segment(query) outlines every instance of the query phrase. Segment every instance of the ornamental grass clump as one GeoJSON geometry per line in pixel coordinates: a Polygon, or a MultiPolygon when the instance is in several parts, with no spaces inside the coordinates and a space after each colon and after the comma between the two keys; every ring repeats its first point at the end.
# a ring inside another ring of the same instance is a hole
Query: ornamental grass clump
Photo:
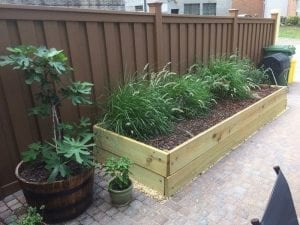
{"type": "Polygon", "coordinates": [[[135,81],[131,81],[115,90],[108,99],[105,105],[105,113],[102,122],[102,126],[123,135],[133,137],[140,140],[144,140],[150,137],[170,132],[172,121],[172,106],[169,99],[165,96],[163,96],[157,91],[156,86],[145,79],[143,78],[135,81]]]}
{"type": "Polygon", "coordinates": [[[171,99],[173,106],[173,115],[177,118],[191,118],[202,115],[206,114],[214,103],[213,95],[210,91],[205,81],[194,75],[188,74],[183,76],[173,75],[168,77],[162,81],[161,93],[171,99]]]}
{"type": "Polygon", "coordinates": [[[195,65],[190,70],[202,80],[206,82],[212,93],[219,99],[233,98],[234,99],[244,99],[252,97],[251,89],[258,87],[257,82],[253,81],[251,77],[248,77],[250,67],[246,61],[242,61],[235,56],[232,56],[228,58],[223,57],[211,60],[209,64],[205,66],[195,65]]]}

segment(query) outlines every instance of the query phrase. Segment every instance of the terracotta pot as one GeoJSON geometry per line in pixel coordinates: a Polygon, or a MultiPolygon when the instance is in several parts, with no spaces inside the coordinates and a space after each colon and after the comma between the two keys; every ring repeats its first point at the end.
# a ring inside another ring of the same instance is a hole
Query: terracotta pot
{"type": "Polygon", "coordinates": [[[93,195],[94,172],[93,168],[87,170],[80,174],[70,177],[66,179],[49,183],[50,182],[33,182],[27,181],[19,175],[22,170],[24,165],[21,161],[17,166],[15,172],[17,178],[25,196],[27,203],[31,206],[39,208],[40,206],[45,205],[45,208],[42,213],[45,222],[50,223],[62,222],[76,217],[86,210],[92,203],[93,195]]]}
{"type": "MultiPolygon", "coordinates": [[[[130,186],[127,188],[123,190],[116,190],[111,187],[111,185],[109,185],[108,191],[109,191],[111,199],[113,205],[118,206],[122,206],[126,205],[130,203],[132,198],[132,191],[133,187],[131,179],[130,181],[130,186]]],[[[110,181],[110,182],[111,183],[113,180],[110,181]]]]}

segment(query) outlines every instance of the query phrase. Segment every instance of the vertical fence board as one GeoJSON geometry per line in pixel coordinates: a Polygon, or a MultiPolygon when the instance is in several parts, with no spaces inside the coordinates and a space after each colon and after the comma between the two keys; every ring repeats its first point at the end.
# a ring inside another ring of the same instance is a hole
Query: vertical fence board
{"type": "Polygon", "coordinates": [[[216,54],[216,26],[215,24],[211,24],[210,27],[210,43],[209,47],[210,45],[209,51],[210,49],[209,57],[211,58],[215,58],[216,54]]]}
{"type": "MultiPolygon", "coordinates": [[[[70,49],[70,53],[73,69],[74,67],[74,80],[87,81],[92,82],[91,76],[90,59],[87,40],[85,23],[81,22],[67,22],[67,30],[70,49]]],[[[78,106],[79,112],[80,117],[85,116],[91,117],[93,115],[92,111],[94,107],[88,105],[84,106],[78,106]]]]}
{"type": "Polygon", "coordinates": [[[216,39],[216,57],[217,57],[221,56],[221,52],[222,52],[221,48],[222,40],[222,24],[217,24],[216,39]]]}
{"type": "Polygon", "coordinates": [[[188,44],[187,42],[188,48],[188,67],[195,63],[195,39],[196,35],[195,28],[195,24],[188,24],[188,44]]]}
{"type": "Polygon", "coordinates": [[[228,54],[232,54],[232,26],[230,23],[228,26],[227,36],[228,34],[227,39],[227,50],[226,50],[228,54]]]}
{"type": "Polygon", "coordinates": [[[227,51],[227,37],[228,39],[227,32],[227,24],[222,24],[222,45],[221,54],[222,56],[226,55],[227,51]]]}
{"type": "Polygon", "coordinates": [[[196,24],[196,58],[197,62],[202,62],[203,60],[203,53],[202,55],[203,51],[203,25],[201,24],[196,24]]]}
{"type": "Polygon", "coordinates": [[[147,63],[147,51],[146,46],[147,48],[146,41],[146,31],[144,25],[140,23],[136,23],[135,25],[134,23],[134,46],[136,58],[136,65],[137,71],[142,71],[147,63]]]}
{"type": "Polygon", "coordinates": [[[171,61],[171,56],[170,37],[170,25],[168,24],[163,24],[163,39],[161,40],[163,43],[163,56],[162,58],[163,62],[163,66],[164,66],[171,61]]]}
{"type": "Polygon", "coordinates": [[[149,66],[150,71],[153,71],[155,67],[155,58],[154,41],[154,28],[153,24],[148,24],[146,25],[147,39],[147,54],[149,66]]]}
{"type": "MultiPolygon", "coordinates": [[[[135,53],[134,48],[135,50],[135,45],[133,35],[133,29],[131,25],[127,23],[120,23],[120,32],[121,44],[121,48],[123,63],[123,69],[125,78],[125,82],[130,79],[137,69],[136,70],[135,61],[131,59],[135,59],[135,53]]],[[[91,32],[91,36],[93,35],[91,32]]]]}
{"type": "Polygon", "coordinates": [[[100,28],[102,32],[99,31],[99,24],[96,22],[88,22],[86,25],[89,52],[90,56],[91,70],[94,86],[94,93],[95,97],[94,98],[96,102],[102,100],[103,98],[107,93],[107,89],[108,85],[106,65],[105,54],[103,53],[104,49],[104,44],[103,29],[101,25],[101,28],[100,28]]]}
{"type": "Polygon", "coordinates": [[[108,68],[109,80],[111,89],[118,87],[122,82],[123,84],[121,64],[122,65],[121,61],[121,57],[118,53],[120,45],[117,36],[116,25],[112,23],[104,23],[104,29],[106,48],[107,60],[108,68]]]}
{"type": "Polygon", "coordinates": [[[170,42],[171,60],[171,70],[175,72],[179,72],[179,50],[180,52],[178,45],[179,47],[179,38],[178,25],[176,24],[171,24],[170,27],[170,42]]]}
{"type": "Polygon", "coordinates": [[[181,24],[179,25],[180,41],[179,45],[180,55],[180,73],[184,73],[186,71],[187,67],[187,53],[188,55],[187,48],[187,44],[188,46],[187,39],[187,29],[186,24],[181,24]]]}
{"type": "Polygon", "coordinates": [[[206,64],[208,63],[209,59],[209,41],[210,43],[209,34],[209,26],[208,24],[204,24],[203,35],[203,63],[206,64]]]}

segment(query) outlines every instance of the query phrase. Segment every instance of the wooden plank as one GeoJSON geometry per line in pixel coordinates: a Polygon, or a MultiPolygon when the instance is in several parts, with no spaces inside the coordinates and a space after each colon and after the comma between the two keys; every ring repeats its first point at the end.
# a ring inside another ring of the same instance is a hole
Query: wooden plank
{"type": "Polygon", "coordinates": [[[209,58],[215,58],[216,54],[216,25],[214,24],[210,24],[210,36],[209,38],[210,40],[209,51],[210,49],[209,58]]]}
{"type": "MultiPolygon", "coordinates": [[[[103,28],[101,33],[100,31],[99,33],[99,27],[97,22],[87,22],[86,24],[87,36],[89,55],[91,70],[91,75],[94,86],[93,91],[94,89],[94,100],[97,101],[102,100],[105,95],[106,97],[108,90],[107,91],[108,83],[108,82],[106,66],[105,53],[103,53],[104,49],[104,43],[103,28]]],[[[96,112],[100,113],[100,111],[98,107],[95,111],[96,112]]]]}
{"type": "Polygon", "coordinates": [[[187,45],[188,51],[188,61],[187,66],[189,67],[195,63],[195,33],[196,35],[195,28],[195,24],[188,24],[188,41],[187,45]]]}
{"type": "Polygon", "coordinates": [[[260,33],[259,43],[258,56],[258,60],[257,64],[258,63],[261,61],[263,53],[263,48],[262,50],[263,46],[263,24],[260,24],[260,28],[259,35],[260,33]]]}
{"type": "Polygon", "coordinates": [[[144,13],[115,12],[96,10],[79,9],[62,7],[39,7],[35,6],[32,8],[28,8],[28,6],[24,6],[19,7],[16,5],[9,7],[4,7],[0,3],[0,19],[8,20],[12,19],[21,20],[32,20],[55,21],[69,21],[73,22],[77,21],[94,22],[110,22],[108,23],[116,22],[139,23],[154,23],[154,18],[153,14],[149,13],[146,14],[144,13]]]}
{"type": "MultiPolygon", "coordinates": [[[[171,63],[171,58],[170,35],[170,24],[163,24],[163,37],[161,41],[162,41],[163,45],[163,56],[162,60],[164,68],[170,61],[171,63]]],[[[166,68],[170,69],[169,67],[166,68]]]]}
{"type": "MultiPolygon", "coordinates": [[[[151,188],[152,189],[157,191],[163,195],[164,195],[164,191],[165,183],[164,185],[165,178],[162,176],[149,170],[142,167],[137,164],[134,164],[130,170],[131,174],[130,173],[130,177],[146,186],[151,188]]],[[[120,157],[120,155],[117,155],[105,150],[100,148],[96,148],[95,150],[97,159],[100,163],[104,163],[107,158],[112,157],[120,157]]]]}
{"type": "Polygon", "coordinates": [[[255,49],[256,43],[257,45],[256,38],[257,35],[256,30],[256,24],[252,24],[252,35],[251,42],[252,40],[251,44],[250,53],[250,58],[253,62],[254,61],[255,49]]]}
{"type": "Polygon", "coordinates": [[[139,23],[135,23],[133,26],[134,30],[134,45],[136,66],[137,71],[143,71],[144,68],[147,63],[147,59],[146,38],[146,32],[144,24],[139,23]]]}
{"type": "Polygon", "coordinates": [[[222,24],[217,24],[216,39],[216,57],[220,57],[221,55],[222,49],[221,51],[222,37],[222,24]]]}
{"type": "Polygon", "coordinates": [[[186,24],[180,24],[179,29],[179,36],[180,34],[179,42],[180,60],[180,73],[185,73],[187,68],[187,53],[188,55],[187,48],[187,28],[186,24]]]}
{"type": "Polygon", "coordinates": [[[119,85],[123,83],[122,68],[122,61],[120,52],[120,44],[116,24],[110,23],[104,23],[105,46],[106,50],[107,63],[108,67],[109,81],[111,90],[119,86],[119,85]]]}
{"type": "Polygon", "coordinates": [[[176,24],[170,24],[170,42],[171,60],[171,70],[178,73],[179,71],[179,38],[178,25],[176,24]]]}
{"type": "Polygon", "coordinates": [[[196,60],[198,63],[202,63],[203,59],[203,51],[202,53],[203,49],[203,25],[201,24],[196,24],[196,60]]]}
{"type": "Polygon", "coordinates": [[[250,121],[238,130],[232,134],[223,142],[217,145],[209,151],[204,152],[204,153],[174,174],[168,177],[166,181],[166,186],[165,195],[170,196],[174,194],[182,187],[189,182],[195,177],[208,168],[223,157],[226,153],[239,144],[245,140],[245,139],[259,128],[270,121],[280,113],[285,110],[286,106],[286,96],[282,96],[273,106],[266,109],[256,115],[256,119],[250,121]]]}
{"type": "Polygon", "coordinates": [[[203,33],[203,63],[206,64],[208,63],[209,59],[209,44],[210,40],[209,31],[209,26],[208,24],[204,24],[203,33]]]}
{"type": "Polygon", "coordinates": [[[163,23],[180,24],[224,24],[224,23],[228,24],[232,23],[232,18],[224,17],[220,17],[218,18],[214,16],[214,17],[193,16],[179,15],[173,16],[175,15],[164,15],[163,18],[163,23]]]}
{"type": "Polygon", "coordinates": [[[98,147],[111,152],[117,155],[127,156],[137,164],[143,167],[161,175],[165,177],[168,173],[168,164],[169,160],[168,156],[168,152],[166,152],[140,142],[134,140],[104,129],[96,125],[95,124],[94,129],[96,133],[95,143],[98,147]]]}
{"type": "Polygon", "coordinates": [[[242,57],[242,53],[243,39],[244,30],[243,29],[243,24],[239,24],[238,39],[238,53],[240,57],[242,57]]]}
{"type": "Polygon", "coordinates": [[[227,32],[227,24],[223,24],[222,27],[222,46],[221,55],[224,56],[227,54],[227,41],[228,37],[227,32]]]}
{"type": "Polygon", "coordinates": [[[133,29],[131,25],[127,23],[120,23],[120,29],[121,47],[122,57],[124,76],[125,83],[129,81],[130,80],[137,69],[135,65],[135,53],[134,48],[135,50],[135,45],[133,35],[133,29]]]}
{"type": "Polygon", "coordinates": [[[227,36],[228,34],[227,39],[227,52],[229,55],[233,53],[232,50],[232,24],[228,24],[227,28],[228,26],[227,36]]]}
{"type": "MultiPolygon", "coordinates": [[[[76,22],[67,22],[66,24],[70,55],[72,63],[74,79],[76,80],[92,82],[91,74],[90,61],[88,49],[88,45],[86,33],[86,28],[84,23],[76,22]]],[[[92,117],[94,106],[85,105],[85,106],[81,105],[76,108],[80,111],[79,112],[80,117],[85,116],[92,117]]]]}
{"type": "Polygon", "coordinates": [[[154,71],[155,65],[155,61],[154,40],[154,28],[153,24],[148,24],[146,25],[147,41],[147,54],[149,66],[149,70],[152,71],[154,71]]]}
{"type": "Polygon", "coordinates": [[[250,120],[252,121],[255,117],[255,113],[259,111],[260,109],[265,107],[269,107],[268,104],[278,98],[281,98],[286,92],[285,88],[283,88],[250,106],[234,115],[230,117],[218,124],[199,134],[193,138],[178,146],[170,151],[170,175],[182,168],[195,158],[202,154],[220,142],[221,142],[229,136],[234,132],[242,127],[250,120]]]}

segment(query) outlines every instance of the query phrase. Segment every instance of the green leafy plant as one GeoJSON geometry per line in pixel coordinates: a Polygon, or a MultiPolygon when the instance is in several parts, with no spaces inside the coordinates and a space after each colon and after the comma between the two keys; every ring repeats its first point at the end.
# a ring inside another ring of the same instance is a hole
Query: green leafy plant
{"type": "Polygon", "coordinates": [[[287,17],[287,19],[285,20],[285,24],[288,25],[298,25],[299,23],[299,17],[297,16],[291,16],[287,17]]]}
{"type": "Polygon", "coordinates": [[[258,87],[257,83],[254,82],[251,77],[248,77],[249,71],[249,65],[245,66],[247,62],[246,61],[242,61],[236,56],[232,56],[228,58],[223,57],[211,60],[210,64],[205,66],[198,65],[194,65],[190,70],[202,80],[206,82],[212,93],[218,98],[226,98],[243,99],[248,98],[252,96],[251,89],[258,87]]]}
{"type": "MultiPolygon", "coordinates": [[[[43,218],[38,211],[36,207],[28,207],[27,210],[26,214],[14,224],[18,225],[41,225],[43,221],[43,218]]],[[[43,206],[39,209],[42,210],[44,209],[44,206],[43,206]]]]}
{"type": "Polygon", "coordinates": [[[0,57],[0,67],[7,66],[12,66],[14,70],[20,70],[24,71],[25,83],[28,85],[38,84],[39,92],[34,96],[37,103],[34,107],[29,110],[29,115],[44,117],[50,117],[52,122],[52,130],[53,136],[52,140],[37,142],[29,145],[27,150],[22,155],[23,161],[30,163],[43,163],[49,172],[49,181],[53,181],[61,177],[66,177],[73,174],[71,166],[74,163],[84,168],[95,166],[91,147],[95,145],[92,142],[93,135],[89,129],[91,124],[88,118],[82,118],[78,124],[62,122],[60,115],[60,108],[66,99],[70,99],[74,106],[81,104],[91,104],[90,96],[93,84],[82,81],[73,81],[69,76],[68,82],[62,82],[62,78],[73,69],[67,63],[67,58],[62,50],[57,50],[52,48],[29,46],[19,46],[12,48],[6,48],[11,54],[0,57]]]}
{"type": "Polygon", "coordinates": [[[110,183],[110,188],[114,189],[115,190],[123,190],[129,187],[131,183],[130,179],[129,178],[129,170],[132,164],[132,163],[129,159],[125,157],[121,157],[118,159],[111,157],[106,160],[104,164],[105,175],[109,175],[113,178],[112,179],[110,183]]]}

